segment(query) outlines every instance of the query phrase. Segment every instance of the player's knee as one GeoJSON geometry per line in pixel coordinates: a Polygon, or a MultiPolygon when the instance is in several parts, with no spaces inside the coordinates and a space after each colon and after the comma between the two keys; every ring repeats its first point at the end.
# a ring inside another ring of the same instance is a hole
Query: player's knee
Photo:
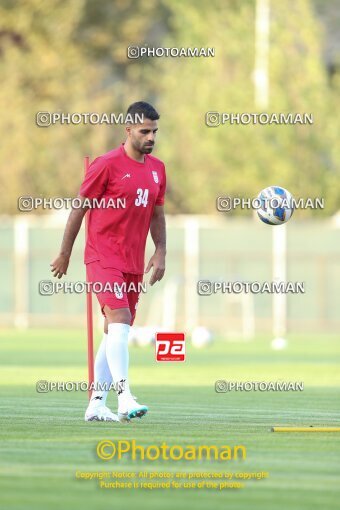
{"type": "Polygon", "coordinates": [[[130,325],[131,323],[131,314],[129,309],[127,308],[115,309],[111,309],[107,306],[105,306],[104,309],[105,314],[108,324],[113,323],[121,323],[130,325]]]}

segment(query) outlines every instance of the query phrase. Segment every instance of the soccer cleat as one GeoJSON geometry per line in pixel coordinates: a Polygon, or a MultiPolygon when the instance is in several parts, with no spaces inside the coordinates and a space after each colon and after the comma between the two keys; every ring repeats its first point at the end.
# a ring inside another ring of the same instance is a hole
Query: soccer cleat
{"type": "Polygon", "coordinates": [[[119,420],[117,415],[111,412],[111,410],[107,407],[103,405],[97,406],[93,406],[89,405],[86,411],[85,416],[85,421],[105,421],[118,422],[119,420]]]}
{"type": "Polygon", "coordinates": [[[130,394],[119,399],[118,416],[119,421],[123,423],[129,422],[132,418],[142,418],[148,411],[148,407],[144,405],[137,404],[136,398],[130,394]]]}

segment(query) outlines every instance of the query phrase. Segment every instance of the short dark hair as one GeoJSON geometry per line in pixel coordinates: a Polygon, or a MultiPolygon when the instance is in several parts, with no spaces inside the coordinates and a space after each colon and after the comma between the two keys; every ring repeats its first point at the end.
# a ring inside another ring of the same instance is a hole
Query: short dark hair
{"type": "Polygon", "coordinates": [[[146,102],[140,101],[139,101],[130,105],[127,111],[127,115],[135,116],[136,115],[144,116],[144,118],[146,118],[150,120],[157,120],[161,117],[160,116],[153,106],[146,102]]]}

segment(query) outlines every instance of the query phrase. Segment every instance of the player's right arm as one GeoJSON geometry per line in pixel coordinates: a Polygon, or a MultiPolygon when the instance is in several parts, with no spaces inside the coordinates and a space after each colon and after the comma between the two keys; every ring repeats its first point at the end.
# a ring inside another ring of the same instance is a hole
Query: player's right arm
{"type": "Polygon", "coordinates": [[[86,199],[86,197],[78,197],[81,201],[82,205],[78,208],[72,210],[69,216],[65,229],[61,247],[59,255],[56,258],[50,265],[54,276],[60,278],[65,274],[67,274],[67,270],[69,263],[72,250],[75,240],[79,232],[82,222],[84,216],[89,207],[83,206],[83,204],[86,199]]]}
{"type": "Polygon", "coordinates": [[[69,216],[66,226],[59,255],[50,265],[54,276],[60,278],[66,273],[69,263],[73,245],[81,226],[83,218],[89,207],[83,205],[85,200],[99,199],[105,191],[108,179],[108,169],[104,160],[100,156],[92,162],[87,172],[84,180],[81,186],[78,198],[81,200],[81,206],[75,209],[73,208],[69,216]]]}

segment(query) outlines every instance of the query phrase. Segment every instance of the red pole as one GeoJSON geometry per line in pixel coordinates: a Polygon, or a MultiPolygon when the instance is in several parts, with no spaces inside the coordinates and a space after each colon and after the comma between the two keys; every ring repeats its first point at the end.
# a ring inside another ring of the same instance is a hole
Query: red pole
{"type": "MultiPolygon", "coordinates": [[[[88,371],[88,381],[90,386],[94,381],[94,361],[93,338],[93,319],[92,298],[92,294],[89,290],[86,295],[87,326],[87,331],[88,371]]],[[[88,234],[88,211],[85,215],[85,242],[87,242],[88,234]]],[[[87,155],[84,159],[84,173],[86,176],[89,166],[89,158],[87,155]]],[[[92,391],[89,388],[89,398],[90,400],[92,391]]],[[[88,279],[87,268],[86,271],[86,281],[90,281],[88,279]]]]}

